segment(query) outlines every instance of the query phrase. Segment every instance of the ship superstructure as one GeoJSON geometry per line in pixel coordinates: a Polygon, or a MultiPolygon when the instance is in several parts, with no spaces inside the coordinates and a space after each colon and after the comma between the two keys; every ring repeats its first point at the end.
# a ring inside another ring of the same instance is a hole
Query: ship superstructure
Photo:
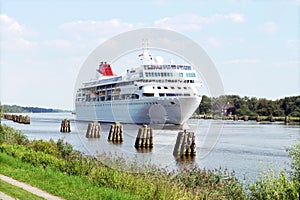
{"type": "Polygon", "coordinates": [[[119,76],[114,74],[110,65],[102,61],[97,70],[101,75],[98,79],[93,80],[83,83],[82,87],[78,89],[75,102],[77,120],[90,121],[94,120],[106,122],[114,122],[146,124],[152,123],[165,124],[163,123],[182,124],[190,118],[200,103],[202,97],[197,93],[196,85],[199,84],[196,71],[189,65],[163,64],[162,58],[158,56],[153,60],[146,48],[143,53],[138,56],[142,59],[142,64],[137,67],[133,67],[127,70],[125,74],[119,76]]]}

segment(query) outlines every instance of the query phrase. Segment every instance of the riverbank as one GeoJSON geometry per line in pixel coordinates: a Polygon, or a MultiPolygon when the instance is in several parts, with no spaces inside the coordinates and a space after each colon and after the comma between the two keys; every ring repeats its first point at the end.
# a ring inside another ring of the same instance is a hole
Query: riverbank
{"type": "MultiPolygon", "coordinates": [[[[79,152],[73,151],[70,145],[61,142],[55,143],[52,141],[29,141],[19,132],[15,132],[14,130],[4,126],[1,132],[10,135],[14,134],[14,137],[4,137],[9,139],[0,145],[0,152],[10,157],[14,157],[17,166],[24,162],[29,166],[33,166],[38,169],[49,170],[54,170],[53,173],[61,173],[66,175],[84,178],[90,180],[98,187],[104,187],[114,189],[126,194],[135,196],[142,199],[202,199],[206,198],[215,199],[229,199],[227,198],[241,199],[245,196],[241,184],[229,173],[218,170],[208,171],[195,168],[178,171],[169,172],[154,166],[144,165],[138,165],[135,163],[127,163],[124,159],[119,157],[114,159],[110,156],[102,155],[102,159],[106,159],[111,163],[110,168],[102,164],[95,157],[85,156],[79,152]],[[122,167],[125,170],[119,171],[114,168],[122,167]],[[139,173],[147,168],[148,173],[139,173]]],[[[38,178],[49,183],[48,188],[41,188],[47,191],[52,188],[60,188],[54,185],[60,181],[51,182],[47,181],[48,176],[38,178]]],[[[25,173],[21,181],[30,180],[35,174],[25,173]]],[[[51,193],[67,199],[72,199],[63,194],[58,194],[51,190],[51,193]]],[[[5,171],[5,166],[13,166],[13,162],[6,165],[1,164],[1,171],[5,171]]],[[[1,163],[5,161],[5,159],[1,159],[1,163]]],[[[6,175],[12,175],[15,173],[5,174],[6,175]]],[[[61,184],[65,186],[69,184],[61,184]]],[[[29,169],[34,172],[34,169],[29,169]]]]}
{"type": "Polygon", "coordinates": [[[242,116],[233,115],[229,116],[222,116],[204,115],[194,115],[190,118],[195,119],[216,120],[225,120],[240,121],[238,120],[247,121],[266,122],[282,122],[287,125],[300,125],[300,117],[291,117],[283,116],[279,117],[267,116],[250,116],[246,115],[242,116]]]}
{"type": "Polygon", "coordinates": [[[68,113],[29,113],[31,124],[26,125],[3,119],[2,123],[10,126],[17,130],[21,130],[30,140],[48,140],[53,139],[56,143],[60,138],[71,144],[77,150],[83,152],[87,155],[97,155],[103,153],[122,156],[129,162],[134,162],[138,160],[142,163],[147,163],[171,170],[176,170],[186,167],[195,166],[212,170],[219,167],[226,168],[230,171],[235,170],[236,177],[241,180],[245,179],[246,184],[255,180],[262,168],[268,169],[273,166],[276,173],[282,169],[289,169],[290,160],[284,147],[290,146],[297,138],[300,126],[298,125],[284,125],[283,122],[264,122],[258,123],[254,121],[214,120],[206,120],[190,119],[184,127],[168,126],[153,126],[153,138],[154,146],[152,150],[146,153],[137,152],[134,147],[135,141],[140,125],[130,124],[123,124],[123,129],[124,139],[123,143],[117,145],[107,141],[112,123],[101,123],[100,138],[86,138],[86,134],[88,127],[88,123],[74,121],[75,116],[68,113]],[[174,159],[173,152],[175,146],[177,135],[183,128],[196,133],[196,144],[197,156],[188,162],[174,159]],[[61,121],[66,118],[70,119],[71,127],[71,133],[60,133],[61,121]],[[215,146],[211,141],[216,134],[220,136],[215,142],[215,146]],[[210,151],[209,145],[214,145],[210,151]]]}
{"type": "MultiPolygon", "coordinates": [[[[123,159],[119,157],[114,159],[110,156],[101,155],[111,163],[110,168],[102,164],[95,157],[85,156],[81,153],[73,150],[71,146],[61,141],[56,143],[53,141],[46,142],[41,140],[29,141],[23,134],[8,127],[4,126],[1,131],[2,138],[0,148],[1,161],[0,170],[5,172],[8,176],[13,176],[18,173],[14,170],[10,173],[6,173],[7,167],[17,167],[20,178],[25,182],[30,182],[36,178],[40,181],[44,183],[34,183],[38,186],[46,183],[48,187],[42,188],[47,191],[58,196],[68,199],[74,199],[70,194],[69,186],[84,192],[92,188],[80,188],[79,185],[85,185],[88,180],[97,188],[94,192],[92,189],[92,194],[99,194],[99,188],[108,188],[112,189],[114,194],[117,190],[123,194],[131,195],[128,198],[156,199],[247,199],[254,195],[265,195],[276,191],[286,196],[281,199],[291,199],[299,197],[297,190],[299,184],[287,179],[282,171],[279,178],[274,176],[262,184],[258,182],[252,186],[244,186],[234,178],[234,174],[227,172],[229,171],[213,170],[209,171],[197,168],[187,168],[177,171],[169,172],[155,166],[143,165],[138,165],[135,163],[128,163],[123,159]],[[55,175],[58,174],[62,175],[61,179],[50,179],[49,171],[55,175]],[[74,183],[61,183],[62,180],[68,179],[68,177],[77,179],[74,183]],[[280,187],[274,185],[269,189],[266,184],[271,183],[276,180],[280,187]],[[148,168],[148,173],[138,173],[142,168],[148,168]],[[84,183],[78,185],[78,179],[83,179],[84,183]],[[40,177],[35,173],[42,170],[40,177]],[[115,170],[121,166],[123,171],[115,170]],[[54,193],[58,189],[61,193],[54,193]],[[27,169],[33,173],[27,172],[27,169]],[[248,187],[251,193],[248,193],[248,187]]],[[[77,194],[76,199],[82,199],[81,194],[77,194]]],[[[100,199],[98,196],[88,199],[100,199]]]]}

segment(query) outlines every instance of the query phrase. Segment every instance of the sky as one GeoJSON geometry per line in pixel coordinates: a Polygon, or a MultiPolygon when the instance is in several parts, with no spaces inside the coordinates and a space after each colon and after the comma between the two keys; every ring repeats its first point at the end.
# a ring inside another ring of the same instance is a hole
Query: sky
{"type": "MultiPolygon", "coordinates": [[[[41,1],[35,0],[12,0],[8,1],[0,0],[0,100],[2,104],[68,109],[73,109],[73,96],[76,79],[82,65],[92,51],[105,41],[116,35],[132,30],[148,27],[162,28],[175,31],[188,37],[202,47],[213,61],[222,80],[225,93],[260,98],[277,99],[287,96],[300,95],[300,0],[275,0],[271,1],[263,0],[226,0],[222,1],[212,0],[183,0],[179,1],[159,0],[140,1],[136,0],[121,1],[113,0],[108,1],[50,0],[41,1]]],[[[118,73],[118,69],[113,69],[118,73]]]]}

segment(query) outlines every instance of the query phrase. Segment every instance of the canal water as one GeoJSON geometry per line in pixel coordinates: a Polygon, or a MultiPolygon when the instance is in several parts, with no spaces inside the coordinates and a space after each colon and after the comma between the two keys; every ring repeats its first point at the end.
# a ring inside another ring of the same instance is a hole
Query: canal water
{"type": "Polygon", "coordinates": [[[180,168],[186,166],[198,166],[201,168],[211,169],[220,168],[235,172],[236,177],[241,180],[252,181],[256,179],[263,170],[274,169],[275,171],[282,170],[288,170],[290,161],[285,148],[291,145],[297,140],[300,130],[300,125],[284,125],[283,122],[267,123],[258,123],[255,121],[231,121],[194,119],[190,119],[184,126],[167,125],[163,126],[152,126],[154,135],[154,147],[151,151],[145,152],[139,152],[134,148],[134,144],[138,131],[141,125],[129,124],[123,124],[124,143],[117,145],[107,141],[109,131],[111,123],[101,123],[101,137],[96,139],[85,138],[88,123],[74,121],[75,116],[68,113],[30,113],[31,125],[20,124],[5,120],[1,122],[21,131],[30,139],[42,139],[47,140],[52,139],[55,141],[61,139],[73,145],[75,149],[83,152],[89,155],[97,155],[103,153],[113,156],[121,156],[130,161],[137,163],[147,163],[171,170],[180,168]],[[173,151],[176,141],[178,132],[184,129],[195,132],[196,136],[197,155],[194,159],[178,160],[173,157],[173,151]],[[60,125],[63,118],[69,118],[71,121],[71,133],[60,133],[60,125]]]}

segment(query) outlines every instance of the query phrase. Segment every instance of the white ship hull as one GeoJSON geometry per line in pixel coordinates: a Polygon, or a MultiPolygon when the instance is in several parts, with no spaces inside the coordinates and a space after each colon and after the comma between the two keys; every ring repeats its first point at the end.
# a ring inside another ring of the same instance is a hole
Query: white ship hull
{"type": "Polygon", "coordinates": [[[76,102],[76,116],[77,120],[84,121],[94,121],[94,120],[102,122],[118,122],[125,123],[148,124],[152,123],[157,124],[163,124],[167,123],[174,124],[182,124],[188,120],[189,118],[195,111],[199,105],[202,97],[196,96],[191,97],[176,97],[162,98],[156,97],[144,99],[118,100],[101,102],[76,102]]]}

